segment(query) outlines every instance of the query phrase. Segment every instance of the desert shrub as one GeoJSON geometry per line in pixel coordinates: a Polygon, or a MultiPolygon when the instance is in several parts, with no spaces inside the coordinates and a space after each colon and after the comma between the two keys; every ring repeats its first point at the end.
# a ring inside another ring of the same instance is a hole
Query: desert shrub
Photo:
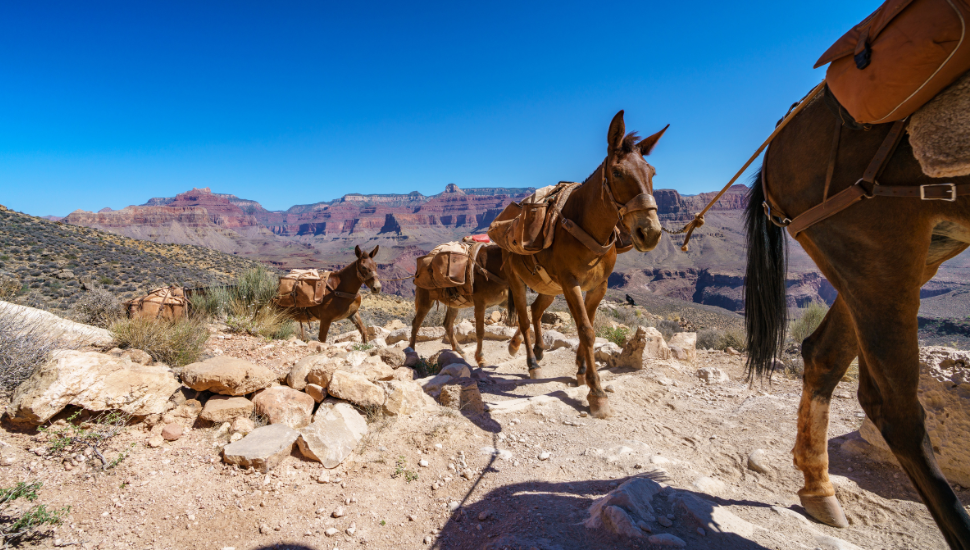
{"type": "Polygon", "coordinates": [[[48,327],[39,322],[31,320],[26,313],[15,312],[11,309],[0,309],[0,394],[9,394],[34,373],[37,368],[47,361],[54,349],[72,348],[77,346],[56,335],[52,335],[48,327]]]}
{"type": "Polygon", "coordinates": [[[203,322],[196,318],[184,318],[174,321],[146,319],[125,319],[117,321],[109,327],[120,348],[134,348],[144,350],[156,360],[172,366],[182,366],[197,361],[203,352],[209,333],[203,322]]]}
{"type": "Polygon", "coordinates": [[[295,328],[293,322],[281,311],[271,305],[258,309],[244,304],[236,300],[232,300],[229,305],[229,311],[225,321],[231,332],[247,333],[256,336],[261,336],[272,339],[286,339],[293,335],[295,328]]]}
{"type": "Polygon", "coordinates": [[[442,368],[440,364],[430,362],[426,359],[420,356],[418,361],[414,367],[416,378],[424,378],[430,376],[437,375],[442,368]]]}
{"type": "Polygon", "coordinates": [[[744,351],[745,347],[745,339],[742,331],[734,329],[725,330],[713,329],[706,329],[698,332],[696,346],[699,349],[706,349],[725,350],[729,347],[739,351],[744,351]]]}
{"type": "Polygon", "coordinates": [[[115,284],[115,281],[111,278],[106,276],[103,276],[99,277],[98,282],[103,285],[111,285],[115,284]]]}
{"type": "Polygon", "coordinates": [[[799,318],[792,321],[789,327],[789,336],[792,341],[800,346],[802,342],[816,330],[821,323],[828,311],[828,306],[821,302],[814,301],[806,307],[799,318]]]}
{"type": "Polygon", "coordinates": [[[210,287],[203,293],[197,293],[192,295],[189,299],[190,310],[193,315],[200,316],[204,318],[219,318],[227,311],[227,307],[230,300],[230,293],[226,287],[210,287]]]}
{"type": "Polygon", "coordinates": [[[112,439],[124,431],[132,419],[132,415],[121,411],[110,411],[102,413],[92,419],[82,421],[78,419],[81,413],[80,409],[65,420],[38,429],[47,436],[47,446],[49,455],[74,459],[83,452],[89,452],[98,459],[96,466],[105,471],[118,465],[127,457],[129,449],[122,450],[113,458],[106,457],[105,454],[112,439]]]}
{"type": "Polygon", "coordinates": [[[235,297],[247,304],[259,309],[269,304],[276,294],[279,283],[279,277],[264,267],[260,266],[246,271],[237,279],[236,286],[233,290],[235,297]]]}
{"type": "Polygon", "coordinates": [[[602,337],[619,346],[623,346],[625,344],[629,329],[624,327],[617,327],[613,328],[608,326],[605,326],[595,332],[598,337],[602,337]]]}
{"type": "Polygon", "coordinates": [[[82,295],[75,303],[72,309],[72,318],[79,322],[104,328],[108,327],[121,316],[121,304],[113,294],[103,289],[96,289],[82,295]]]}
{"type": "Polygon", "coordinates": [[[655,327],[663,336],[666,341],[669,341],[676,332],[683,332],[683,329],[677,321],[667,319],[663,319],[656,323],[655,327]]]}
{"type": "Polygon", "coordinates": [[[45,504],[33,505],[25,509],[14,502],[21,499],[34,503],[38,498],[37,492],[44,484],[39,482],[18,482],[14,487],[0,488],[0,540],[4,549],[10,545],[19,545],[24,542],[35,540],[50,534],[45,530],[52,526],[59,525],[70,511],[70,506],[49,510],[45,504]]]}

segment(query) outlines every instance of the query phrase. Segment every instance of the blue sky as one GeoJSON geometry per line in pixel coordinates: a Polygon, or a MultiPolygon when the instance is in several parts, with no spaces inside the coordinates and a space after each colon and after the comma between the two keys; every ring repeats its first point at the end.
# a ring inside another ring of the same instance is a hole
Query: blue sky
{"type": "Polygon", "coordinates": [[[785,111],[825,75],[811,66],[835,39],[880,3],[821,0],[810,5],[785,2],[470,3],[290,2],[4,2],[0,11],[0,204],[35,215],[125,206],[203,186],[257,200],[270,210],[335,198],[347,193],[440,192],[449,181],[463,187],[544,185],[587,176],[604,157],[607,125],[616,110],[625,109],[627,128],[647,136],[669,123],[671,127],[648,160],[658,169],[655,186],[693,193],[719,189],[768,134],[785,111]]]}

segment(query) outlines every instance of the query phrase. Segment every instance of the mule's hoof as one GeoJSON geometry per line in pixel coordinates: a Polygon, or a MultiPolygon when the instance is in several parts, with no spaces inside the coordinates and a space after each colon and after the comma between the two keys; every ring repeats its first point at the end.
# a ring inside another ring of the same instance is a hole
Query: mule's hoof
{"type": "Polygon", "coordinates": [[[508,353],[510,356],[514,356],[518,353],[520,345],[521,344],[516,344],[512,342],[510,342],[507,349],[508,353]]]}
{"type": "Polygon", "coordinates": [[[600,397],[592,395],[588,395],[587,398],[589,403],[591,415],[595,418],[604,419],[612,416],[612,411],[607,396],[600,397]]]}
{"type": "Polygon", "coordinates": [[[581,386],[586,385],[586,382],[585,373],[577,373],[576,379],[577,387],[581,386]]]}
{"type": "Polygon", "coordinates": [[[838,500],[835,496],[800,496],[800,500],[802,505],[810,516],[821,522],[834,527],[845,528],[849,526],[848,522],[841,506],[838,500]]]}
{"type": "Polygon", "coordinates": [[[535,358],[538,360],[542,360],[544,352],[543,348],[541,348],[537,346],[536,345],[533,349],[535,358]]]}

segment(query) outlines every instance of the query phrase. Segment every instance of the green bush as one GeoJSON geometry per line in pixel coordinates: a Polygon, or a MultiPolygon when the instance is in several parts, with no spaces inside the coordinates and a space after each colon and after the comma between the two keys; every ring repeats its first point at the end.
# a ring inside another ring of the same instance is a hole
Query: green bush
{"type": "Polygon", "coordinates": [[[171,366],[182,366],[197,361],[204,350],[205,344],[209,337],[209,332],[202,320],[197,318],[183,318],[175,321],[147,319],[126,319],[118,321],[111,325],[110,329],[119,347],[140,349],[146,352],[156,360],[171,366]]]}
{"type": "Polygon", "coordinates": [[[812,334],[819,326],[829,310],[828,306],[821,302],[815,301],[804,309],[800,317],[790,323],[789,334],[790,340],[800,346],[802,342],[812,334]]]}
{"type": "Polygon", "coordinates": [[[248,305],[253,305],[257,310],[269,305],[275,296],[279,285],[279,277],[264,267],[260,266],[243,273],[238,279],[234,291],[235,297],[248,305]]]}
{"type": "Polygon", "coordinates": [[[602,337],[619,346],[623,346],[625,344],[629,329],[625,327],[615,327],[603,326],[598,329],[596,333],[597,337],[602,337]]]}
{"type": "Polygon", "coordinates": [[[56,509],[49,509],[43,504],[31,506],[24,509],[13,503],[21,498],[31,503],[38,499],[37,491],[43,486],[43,482],[18,482],[15,486],[7,488],[0,488],[0,539],[4,548],[41,537],[50,534],[44,531],[47,527],[59,525],[70,511],[70,506],[56,509]]]}

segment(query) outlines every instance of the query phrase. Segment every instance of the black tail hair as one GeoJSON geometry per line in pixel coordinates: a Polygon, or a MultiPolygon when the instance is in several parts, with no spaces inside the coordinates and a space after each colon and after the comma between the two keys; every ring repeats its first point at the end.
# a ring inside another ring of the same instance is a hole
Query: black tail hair
{"type": "Polygon", "coordinates": [[[763,210],[765,196],[761,181],[763,166],[756,175],[748,197],[746,216],[747,263],[745,281],[745,312],[747,367],[749,380],[766,374],[770,377],[774,362],[784,346],[788,315],[786,295],[787,243],[784,229],[773,224],[763,210]]]}

